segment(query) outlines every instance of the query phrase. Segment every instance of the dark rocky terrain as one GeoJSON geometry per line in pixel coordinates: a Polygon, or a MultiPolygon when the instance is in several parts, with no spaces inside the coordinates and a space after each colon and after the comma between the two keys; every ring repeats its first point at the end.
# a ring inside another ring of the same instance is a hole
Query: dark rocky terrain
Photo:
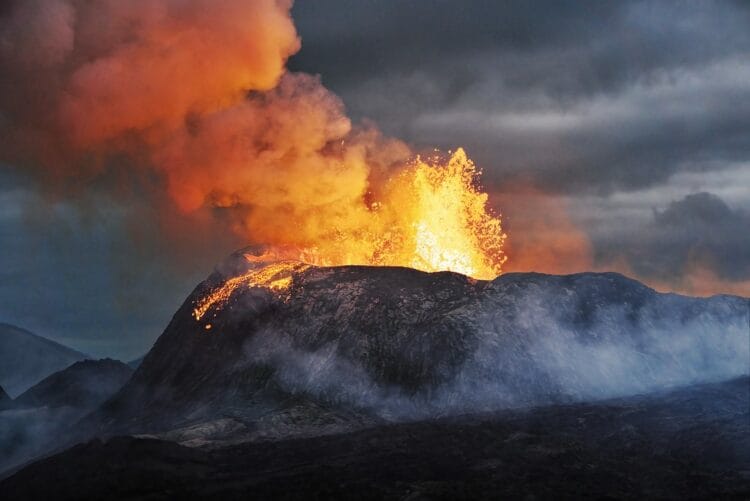
{"type": "Polygon", "coordinates": [[[134,370],[120,361],[109,359],[79,361],[64,369],[49,376],[26,391],[14,400],[17,405],[23,407],[47,407],[54,408],[67,406],[87,410],[94,409],[118,391],[128,381],[134,370]]]}
{"type": "Polygon", "coordinates": [[[0,497],[120,499],[180,497],[341,498],[463,498],[533,495],[545,498],[584,497],[745,498],[750,484],[749,440],[750,299],[733,296],[695,298],[660,293],[616,273],[585,273],[574,275],[506,274],[492,281],[479,281],[454,273],[426,273],[404,268],[352,266],[325,268],[292,264],[278,269],[236,252],[187,298],[130,379],[126,364],[101,360],[124,386],[105,402],[118,383],[94,392],[74,381],[91,366],[86,362],[50,378],[18,401],[45,407],[0,412],[0,441],[10,452],[0,463],[7,477],[27,460],[65,451],[22,468],[0,485],[0,497]],[[206,297],[228,283],[237,286],[199,316],[194,313],[206,297]],[[289,285],[278,288],[251,286],[240,277],[260,271],[266,282],[289,285]]]}
{"type": "Polygon", "coordinates": [[[171,442],[144,438],[123,437],[88,442],[36,463],[0,482],[0,498],[7,499],[295,499],[748,499],[750,495],[750,377],[741,377],[730,381],[592,403],[579,403],[388,425],[332,436],[250,443],[213,449],[184,447],[171,442]]]}
{"type": "Polygon", "coordinates": [[[10,395],[15,397],[47,376],[57,371],[64,369],[73,363],[90,357],[84,354],[15,326],[0,322],[0,384],[10,395]]]}
{"type": "Polygon", "coordinates": [[[160,433],[162,437],[193,444],[222,444],[276,437],[342,432],[380,423],[615,397],[708,381],[717,381],[748,374],[750,355],[750,301],[733,295],[698,298],[658,293],[642,284],[615,273],[585,273],[576,275],[506,274],[492,281],[478,281],[452,272],[428,273],[402,268],[352,266],[329,268],[311,267],[293,272],[290,288],[281,292],[255,287],[238,287],[224,304],[213,305],[198,322],[192,311],[208,292],[254,267],[238,252],[224,263],[186,300],[127,385],[84,424],[106,436],[127,433],[160,433]]]}

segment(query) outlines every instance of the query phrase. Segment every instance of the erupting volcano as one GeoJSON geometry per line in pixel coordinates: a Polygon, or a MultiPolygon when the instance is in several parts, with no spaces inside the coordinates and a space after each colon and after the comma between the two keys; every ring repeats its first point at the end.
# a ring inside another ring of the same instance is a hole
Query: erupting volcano
{"type": "Polygon", "coordinates": [[[424,162],[420,158],[386,183],[383,200],[374,201],[362,209],[362,217],[352,216],[357,222],[352,230],[343,232],[336,227],[330,229],[330,236],[317,241],[306,242],[294,247],[271,248],[259,256],[244,254],[248,262],[257,264],[246,273],[230,279],[199,302],[194,311],[195,318],[199,320],[212,305],[224,303],[237,287],[258,286],[281,292],[290,285],[292,273],[300,271],[310,264],[326,266],[345,265],[402,266],[430,272],[453,271],[478,279],[492,279],[499,275],[506,258],[501,247],[506,236],[502,231],[500,219],[487,209],[487,196],[476,187],[477,170],[460,148],[445,165],[424,162]]]}
{"type": "MultiPolygon", "coordinates": [[[[426,9],[380,32],[371,14],[364,25],[349,24],[349,15],[365,6],[379,16],[387,2],[342,2],[336,15],[320,14],[322,30],[339,66],[354,75],[372,64],[375,86],[333,87],[353,105],[351,121],[342,101],[302,64],[301,40],[291,19],[292,0],[13,0],[0,3],[0,183],[7,165],[24,177],[16,187],[0,190],[0,234],[14,250],[0,273],[9,283],[4,310],[51,332],[96,350],[118,350],[122,360],[81,361],[57,373],[40,375],[78,353],[6,324],[20,365],[36,360],[35,374],[5,374],[6,381],[34,384],[14,400],[0,388],[0,499],[237,499],[376,499],[579,498],[664,497],[747,498],[750,491],[749,298],[725,294],[702,298],[660,292],[605,267],[618,259],[620,242],[645,240],[648,228],[653,251],[630,248],[618,270],[643,261],[642,274],[678,276],[693,260],[741,255],[750,240],[730,238],[749,218],[706,191],[654,211],[647,228],[643,200],[656,200],[647,176],[685,187],[695,182],[664,162],[671,147],[700,141],[699,128],[714,131],[707,147],[720,157],[738,137],[704,116],[699,90],[709,78],[693,78],[677,94],[692,101],[689,114],[680,116],[669,78],[635,75],[674,47],[647,13],[633,14],[639,3],[587,9],[566,20],[563,7],[530,8],[528,16],[478,17],[476,7],[492,10],[497,2],[391,2],[393,12],[426,9]],[[399,59],[396,73],[380,72],[378,58],[340,35],[336,21],[406,58],[423,49],[440,58],[421,66],[399,59]],[[624,71],[596,66],[612,44],[595,38],[618,15],[628,20],[615,31],[628,34],[624,71]],[[360,104],[402,106],[408,127],[376,111],[412,143],[380,133],[360,104]],[[455,26],[480,18],[481,43],[509,43],[497,59],[455,26]],[[42,204],[53,206],[54,235],[26,228],[42,204]],[[198,280],[194,274],[236,248],[173,311],[174,299],[198,280]],[[659,56],[634,66],[648,40],[659,41],[659,56]],[[576,76],[559,71],[570,57],[584,62],[576,76]],[[403,94],[376,97],[392,81],[404,85],[403,94]],[[632,28],[647,18],[648,32],[633,45],[632,28]],[[657,128],[677,132],[677,144],[653,136],[657,128]],[[643,112],[662,102],[669,113],[661,117],[643,112]],[[626,97],[613,83],[619,74],[627,76],[626,97]],[[417,42],[425,29],[436,37],[428,47],[417,42]],[[625,215],[606,209],[617,194],[625,215]],[[679,247],[680,260],[653,259],[679,247]],[[349,48],[357,61],[350,65],[339,60],[349,48]],[[487,186],[481,184],[482,166],[492,169],[487,186]],[[580,31],[586,38],[581,48],[570,44],[580,31]],[[432,12],[451,13],[441,27],[432,12]],[[652,158],[635,151],[640,146],[652,147],[652,158]],[[731,221],[714,235],[714,221],[731,221]],[[610,232],[610,224],[639,230],[610,232]],[[541,18],[541,32],[526,29],[541,18]],[[429,81],[432,65],[443,75],[429,81]]],[[[731,64],[711,65],[721,90],[705,101],[718,103],[742,77],[731,64]]],[[[696,26],[688,15],[691,42],[742,55],[714,34],[731,16],[712,21],[710,39],[692,39],[696,26]]],[[[709,155],[675,153],[675,160],[696,177],[709,155]]],[[[721,280],[750,271],[748,260],[721,270],[721,280]]],[[[324,12],[326,1],[306,3],[324,12]]]]}

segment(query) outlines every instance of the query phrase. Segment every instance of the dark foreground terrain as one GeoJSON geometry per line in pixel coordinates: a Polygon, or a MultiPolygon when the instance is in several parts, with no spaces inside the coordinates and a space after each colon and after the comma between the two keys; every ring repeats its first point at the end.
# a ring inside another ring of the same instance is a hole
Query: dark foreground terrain
{"type": "Polygon", "coordinates": [[[525,411],[505,412],[381,426],[348,434],[245,444],[215,449],[196,449],[154,439],[123,437],[85,443],[29,466],[0,482],[0,499],[174,499],[199,498],[375,499],[540,498],[544,499],[587,498],[750,499],[750,378],[743,377],[722,383],[700,385],[662,393],[587,404],[557,405],[525,411]]]}

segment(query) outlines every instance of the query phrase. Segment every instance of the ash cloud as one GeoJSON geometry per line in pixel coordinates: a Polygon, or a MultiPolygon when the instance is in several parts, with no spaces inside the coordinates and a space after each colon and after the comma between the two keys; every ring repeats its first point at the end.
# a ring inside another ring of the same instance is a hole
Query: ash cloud
{"type": "Polygon", "coordinates": [[[592,226],[593,241],[597,252],[595,259],[605,262],[618,261],[632,275],[648,277],[665,287],[680,287],[693,289],[689,292],[700,294],[713,293],[721,291],[747,295],[750,290],[750,238],[744,229],[750,227],[750,212],[742,207],[732,207],[723,198],[708,192],[696,192],[659,207],[650,207],[650,213],[628,220],[624,220],[616,228],[605,228],[601,222],[592,226]],[[714,285],[724,283],[723,287],[714,285]]]}
{"type": "MultiPolygon", "coordinates": [[[[30,270],[48,297],[75,290],[77,297],[61,301],[66,307],[45,314],[63,313],[55,338],[75,330],[71,316],[86,322],[88,330],[107,328],[112,315],[97,310],[117,293],[128,304],[124,308],[132,318],[156,318],[137,296],[151,297],[153,289],[147,274],[162,275],[160,282],[176,299],[187,291],[185,279],[203,271],[231,249],[258,242],[285,245],[308,244],[345,231],[358,231],[367,215],[363,197],[371,178],[410,153],[404,144],[382,138],[373,128],[353,131],[340,100],[324,88],[316,77],[286,73],[285,62],[300,46],[289,12],[292,3],[284,0],[236,1],[119,1],[37,0],[5,2],[0,20],[0,161],[11,179],[0,210],[4,211],[1,231],[9,235],[11,264],[5,272],[16,278],[30,270]],[[80,294],[80,275],[96,275],[80,294]],[[21,240],[39,232],[38,243],[21,240]],[[47,232],[53,234],[54,245],[44,241],[47,232]],[[83,314],[91,308],[95,321],[83,314]]],[[[30,313],[34,300],[13,299],[22,311],[6,306],[0,313],[31,328],[53,327],[30,313]]],[[[98,353],[88,332],[78,346],[98,353]]],[[[142,323],[130,319],[127,328],[141,330],[142,323]]]]}
{"type": "Polygon", "coordinates": [[[740,232],[740,228],[750,228],[750,213],[740,209],[733,210],[718,196],[705,192],[688,195],[680,200],[672,202],[663,210],[655,210],[652,223],[640,237],[642,248],[636,250],[632,258],[634,265],[643,267],[645,272],[651,275],[659,273],[666,277],[679,273],[694,260],[699,261],[709,260],[712,268],[718,272],[721,278],[730,279],[750,279],[750,232],[740,232]]]}

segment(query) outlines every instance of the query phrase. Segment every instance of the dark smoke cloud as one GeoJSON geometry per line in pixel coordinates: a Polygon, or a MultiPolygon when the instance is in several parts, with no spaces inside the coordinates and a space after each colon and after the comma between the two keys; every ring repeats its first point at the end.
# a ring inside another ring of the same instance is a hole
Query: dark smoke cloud
{"type": "Polygon", "coordinates": [[[651,222],[630,235],[635,241],[625,245],[623,241],[607,242],[609,253],[615,253],[620,248],[635,271],[644,275],[657,277],[665,280],[688,273],[691,266],[702,265],[714,270],[722,280],[750,280],[750,232],[741,230],[750,228],[750,213],[744,210],[731,208],[718,196],[705,192],[699,192],[672,202],[663,210],[654,209],[651,222]]]}
{"type": "Polygon", "coordinates": [[[323,74],[326,84],[342,95],[355,116],[368,116],[383,124],[386,131],[425,145],[465,145],[486,169],[486,175],[497,183],[509,175],[534,174],[547,188],[569,192],[630,189],[666,182],[674,172],[695,167],[695,159],[734,160],[750,156],[750,143],[743,131],[748,128],[750,28],[750,10],[736,2],[695,3],[667,2],[447,2],[363,2],[345,9],[342,1],[330,0],[318,3],[299,2],[294,11],[305,44],[291,66],[323,74]],[[323,29],[330,15],[342,20],[332,32],[323,29]]]}

